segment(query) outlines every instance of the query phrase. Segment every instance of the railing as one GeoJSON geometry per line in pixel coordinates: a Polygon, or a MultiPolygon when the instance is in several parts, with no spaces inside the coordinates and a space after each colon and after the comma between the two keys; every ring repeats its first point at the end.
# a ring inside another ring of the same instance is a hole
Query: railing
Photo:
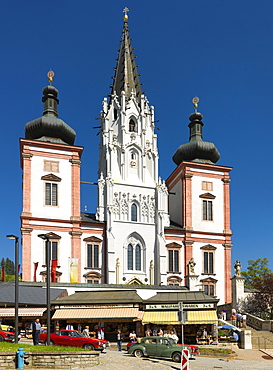
{"type": "Polygon", "coordinates": [[[246,314],[247,318],[247,322],[246,320],[247,325],[253,327],[254,329],[266,331],[271,331],[273,326],[273,321],[271,320],[265,320],[261,319],[258,317],[250,314],[246,314]]]}
{"type": "Polygon", "coordinates": [[[252,337],[252,345],[253,347],[257,347],[259,349],[273,349],[273,341],[269,339],[262,336],[258,336],[260,337],[252,337]]]}

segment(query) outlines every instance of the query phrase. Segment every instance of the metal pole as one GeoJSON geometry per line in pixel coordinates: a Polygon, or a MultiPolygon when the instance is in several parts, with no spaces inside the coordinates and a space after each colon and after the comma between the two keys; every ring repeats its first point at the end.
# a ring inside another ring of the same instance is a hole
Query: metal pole
{"type": "Polygon", "coordinates": [[[47,339],[46,341],[47,345],[50,345],[50,282],[51,278],[50,271],[50,243],[49,238],[47,235],[46,242],[46,257],[47,275],[47,285],[46,283],[47,291],[47,297],[46,301],[47,305],[47,339]]]}
{"type": "Polygon", "coordinates": [[[19,285],[18,274],[19,256],[19,243],[18,238],[19,240],[18,236],[15,240],[15,343],[18,343],[18,314],[19,308],[18,310],[19,304],[19,285]]]}
{"type": "Polygon", "coordinates": [[[183,302],[182,304],[182,309],[181,313],[182,317],[181,326],[181,331],[182,339],[181,337],[182,347],[182,352],[184,349],[184,317],[183,306],[183,302]]]}

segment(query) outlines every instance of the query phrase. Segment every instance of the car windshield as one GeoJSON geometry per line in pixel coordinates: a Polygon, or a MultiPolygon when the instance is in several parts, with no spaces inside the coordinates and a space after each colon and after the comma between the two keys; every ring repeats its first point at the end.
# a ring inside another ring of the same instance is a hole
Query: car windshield
{"type": "Polygon", "coordinates": [[[62,336],[77,337],[82,337],[83,335],[77,331],[72,331],[65,330],[55,333],[62,336]]]}

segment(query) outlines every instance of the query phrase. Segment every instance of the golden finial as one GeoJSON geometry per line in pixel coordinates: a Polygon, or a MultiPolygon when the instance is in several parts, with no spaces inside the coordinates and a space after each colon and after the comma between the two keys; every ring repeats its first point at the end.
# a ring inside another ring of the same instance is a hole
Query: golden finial
{"type": "Polygon", "coordinates": [[[51,85],[53,81],[54,73],[51,69],[47,74],[48,80],[48,81],[50,84],[51,85]]]}
{"type": "Polygon", "coordinates": [[[198,97],[194,97],[192,100],[193,105],[195,110],[196,113],[197,111],[199,101],[199,98],[198,97]]]}
{"type": "Polygon", "coordinates": [[[124,14],[124,18],[123,16],[124,22],[128,22],[128,16],[127,12],[129,11],[128,7],[125,7],[123,10],[124,14]]]}

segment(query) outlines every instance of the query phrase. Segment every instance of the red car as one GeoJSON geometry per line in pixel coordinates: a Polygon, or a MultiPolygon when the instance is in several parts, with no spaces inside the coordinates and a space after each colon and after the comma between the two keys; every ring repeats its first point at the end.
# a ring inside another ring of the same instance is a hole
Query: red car
{"type": "MultiPolygon", "coordinates": [[[[82,347],[89,350],[98,350],[103,351],[105,348],[110,346],[109,341],[103,339],[99,339],[86,337],[78,331],[74,330],[61,330],[50,334],[50,344],[53,345],[65,346],[82,347]]],[[[40,336],[40,342],[46,344],[47,339],[47,335],[44,331],[40,336]]]]}
{"type": "MultiPolygon", "coordinates": [[[[15,340],[15,333],[13,332],[0,330],[0,342],[6,341],[10,342],[14,342],[15,340]]],[[[18,341],[20,338],[20,336],[18,336],[18,341]]]]}

